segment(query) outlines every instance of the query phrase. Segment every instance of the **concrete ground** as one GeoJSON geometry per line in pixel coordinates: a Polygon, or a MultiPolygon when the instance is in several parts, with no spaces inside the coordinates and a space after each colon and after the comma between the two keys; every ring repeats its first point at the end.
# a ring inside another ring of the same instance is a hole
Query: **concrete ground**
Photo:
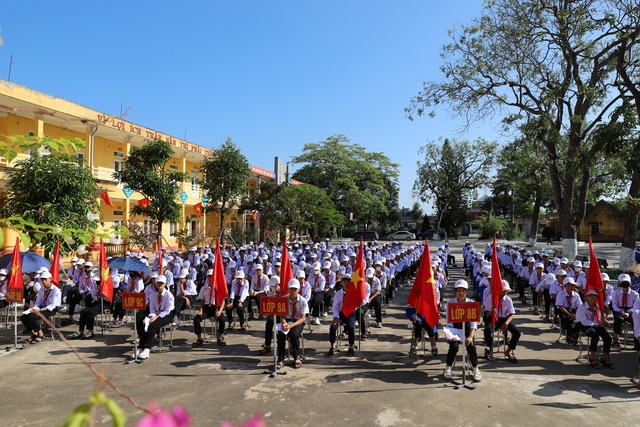
{"type": "MultiPolygon", "coordinates": [[[[640,417],[640,389],[629,381],[638,374],[638,360],[631,341],[627,349],[613,351],[611,358],[617,368],[596,370],[577,363],[578,348],[556,343],[558,334],[520,303],[516,303],[517,315],[515,323],[524,333],[517,349],[518,364],[479,359],[483,379],[474,390],[457,390],[441,376],[448,345],[440,338],[439,355],[413,358],[407,356],[411,331],[404,315],[408,287],[400,292],[384,317],[382,329],[371,328],[372,336],[351,359],[344,351],[328,358],[328,320],[305,336],[305,353],[308,359],[300,370],[285,367],[286,375],[272,378],[262,373],[273,365],[273,357],[255,355],[263,341],[264,321],[252,321],[247,333],[231,332],[227,335],[228,346],[221,349],[212,343],[196,349],[189,347],[195,337],[190,326],[181,326],[174,334],[174,351],[155,355],[140,365],[123,365],[132,351],[132,328],[126,325],[94,340],[73,342],[80,353],[124,392],[143,405],[153,399],[163,408],[181,404],[193,415],[193,426],[218,426],[225,420],[240,425],[256,412],[263,413],[268,426],[342,425],[357,426],[420,426],[428,424],[465,426],[496,425],[538,426],[543,425],[635,425],[640,417]]],[[[2,424],[9,426],[59,426],[76,406],[86,401],[96,386],[96,379],[62,342],[55,340],[27,346],[23,351],[2,354],[0,361],[3,406],[2,424]]],[[[143,415],[107,388],[108,396],[115,398],[128,415],[127,425],[133,425],[143,415]]],[[[0,343],[8,345],[13,342],[12,330],[0,329],[0,343]]],[[[457,258],[465,240],[450,242],[457,258]]],[[[107,424],[106,411],[98,411],[97,424],[107,424]]],[[[461,277],[463,270],[452,268],[451,280],[461,277]]],[[[479,335],[476,343],[480,356],[484,351],[479,335]]],[[[76,329],[72,326],[62,329],[68,335],[76,329]]],[[[462,371],[456,367],[453,374],[459,377],[462,371]]]]}

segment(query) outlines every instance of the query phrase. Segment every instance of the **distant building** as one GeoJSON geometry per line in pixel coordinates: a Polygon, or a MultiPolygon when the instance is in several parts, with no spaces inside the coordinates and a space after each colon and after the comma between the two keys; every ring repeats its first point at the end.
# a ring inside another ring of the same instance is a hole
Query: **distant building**
{"type": "MultiPolygon", "coordinates": [[[[609,242],[613,243],[622,242],[624,230],[624,212],[619,209],[614,205],[604,200],[601,200],[594,204],[587,206],[585,218],[581,226],[578,231],[578,240],[586,241],[591,237],[594,242],[609,242]]],[[[549,218],[547,225],[553,229],[555,237],[560,238],[562,234],[560,221],[557,216],[549,218]]]]}
{"type": "Polygon", "coordinates": [[[417,220],[412,217],[409,213],[410,209],[406,208],[402,208],[399,212],[399,218],[398,228],[407,228],[411,229],[416,227],[416,224],[417,220]]]}

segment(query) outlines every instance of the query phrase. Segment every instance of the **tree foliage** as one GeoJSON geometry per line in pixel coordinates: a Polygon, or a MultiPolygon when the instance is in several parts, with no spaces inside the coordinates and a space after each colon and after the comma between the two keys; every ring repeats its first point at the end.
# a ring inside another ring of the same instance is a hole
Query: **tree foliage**
{"type": "Polygon", "coordinates": [[[231,210],[230,206],[239,206],[242,197],[247,194],[247,181],[251,173],[249,164],[246,158],[228,136],[222,145],[205,158],[200,167],[203,177],[200,184],[204,195],[208,198],[208,202],[205,206],[205,211],[213,211],[218,213],[220,217],[220,229],[224,229],[224,218],[231,210]]]}
{"type": "Polygon", "coordinates": [[[497,147],[496,143],[479,139],[471,143],[465,140],[446,139],[440,144],[430,142],[420,149],[418,154],[424,154],[424,161],[417,161],[417,177],[414,183],[413,190],[414,196],[423,202],[432,202],[436,211],[437,219],[436,229],[445,228],[450,234],[460,226],[465,219],[469,199],[473,196],[475,190],[486,185],[497,147]]]}
{"type": "Polygon", "coordinates": [[[422,91],[414,98],[406,110],[410,118],[426,113],[433,114],[436,106],[445,102],[453,114],[465,118],[467,123],[501,116],[506,126],[533,123],[537,129],[536,138],[546,149],[555,205],[562,222],[563,237],[573,240],[564,249],[568,256],[573,256],[578,228],[584,219],[593,169],[604,146],[591,136],[600,124],[611,122],[611,112],[620,105],[626,94],[620,91],[616,64],[619,56],[626,57],[630,48],[624,41],[637,39],[640,6],[636,0],[576,0],[572,1],[534,0],[495,0],[486,2],[482,14],[470,25],[457,28],[450,32],[452,42],[443,47],[442,81],[425,83],[422,91]]]}
{"type": "Polygon", "coordinates": [[[141,194],[151,202],[148,206],[135,205],[130,210],[131,215],[151,217],[156,223],[158,236],[162,233],[162,224],[166,222],[178,222],[182,214],[182,206],[177,202],[182,183],[188,178],[186,173],[174,171],[168,168],[168,163],[175,154],[170,144],[161,140],[146,140],[142,147],[133,147],[124,161],[123,169],[114,173],[114,178],[119,180],[135,191],[141,194]]]}
{"type": "Polygon", "coordinates": [[[87,243],[100,222],[91,215],[98,211],[97,199],[98,187],[89,169],[81,165],[76,157],[66,154],[79,146],[83,146],[83,141],[42,138],[11,137],[0,149],[3,155],[15,157],[13,150],[31,150],[31,157],[18,161],[8,173],[8,187],[3,208],[4,224],[22,233],[23,244],[31,243],[43,246],[48,253],[54,249],[57,239],[61,238],[61,252],[65,253],[77,249],[80,244],[87,243]]]}
{"type": "Polygon", "coordinates": [[[293,174],[293,178],[314,186],[323,191],[333,202],[338,211],[348,218],[351,212],[357,223],[371,226],[388,227],[397,221],[398,201],[398,165],[392,162],[383,153],[366,151],[361,145],[351,143],[345,135],[333,135],[324,141],[306,144],[301,155],[293,158],[291,163],[303,165],[293,174]]]}

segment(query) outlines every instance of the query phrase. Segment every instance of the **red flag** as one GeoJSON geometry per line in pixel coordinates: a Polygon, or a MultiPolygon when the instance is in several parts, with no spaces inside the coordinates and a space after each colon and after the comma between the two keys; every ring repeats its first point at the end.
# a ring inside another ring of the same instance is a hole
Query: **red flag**
{"type": "Polygon", "coordinates": [[[56,245],[55,251],[50,272],[52,276],[52,283],[59,287],[60,253],[60,244],[58,238],[56,245]]]}
{"type": "Polygon", "coordinates": [[[495,235],[493,239],[492,260],[492,266],[491,271],[492,275],[491,280],[491,289],[492,305],[494,309],[492,323],[496,323],[498,320],[498,315],[497,310],[499,303],[499,294],[502,290],[502,279],[499,265],[498,260],[498,256],[496,244],[496,240],[495,235]]]}
{"type": "Polygon", "coordinates": [[[585,292],[589,289],[594,288],[598,293],[598,298],[597,302],[600,312],[600,318],[604,320],[604,286],[600,271],[599,262],[595,254],[591,237],[589,239],[590,254],[589,258],[590,262],[589,271],[587,277],[585,292]]]}
{"type": "Polygon", "coordinates": [[[113,207],[113,204],[107,191],[106,190],[101,193],[101,197],[105,204],[111,207],[113,207]]]}
{"type": "Polygon", "coordinates": [[[113,295],[113,286],[112,279],[110,273],[107,259],[104,244],[102,239],[100,239],[100,253],[99,257],[100,273],[100,293],[106,297],[110,301],[112,301],[113,295]]]}
{"type": "Polygon", "coordinates": [[[24,287],[22,276],[22,267],[20,255],[20,239],[17,237],[11,261],[9,275],[9,280],[7,285],[6,298],[8,301],[22,303],[24,296],[23,297],[24,287]]]}
{"type": "Polygon", "coordinates": [[[254,221],[256,220],[258,211],[256,210],[252,210],[251,212],[251,216],[254,221]]]}
{"type": "Polygon", "coordinates": [[[159,234],[157,238],[157,243],[158,269],[158,274],[163,274],[163,255],[161,249],[162,238],[159,234]]]}
{"type": "Polygon", "coordinates": [[[344,294],[343,305],[341,311],[346,317],[350,316],[356,308],[360,306],[366,296],[365,270],[364,255],[364,251],[362,237],[360,237],[360,244],[357,259],[352,274],[349,287],[345,295],[344,294]]]}
{"type": "Polygon", "coordinates": [[[287,246],[287,239],[285,239],[283,245],[283,249],[281,261],[281,270],[280,283],[281,295],[283,296],[288,294],[288,282],[293,278],[293,274],[289,258],[287,246]]]}
{"type": "Polygon", "coordinates": [[[435,282],[432,269],[430,252],[428,244],[428,239],[425,239],[425,248],[421,258],[420,265],[412,288],[406,303],[415,308],[417,313],[423,316],[429,326],[433,327],[439,323],[439,314],[435,282]]]}
{"type": "Polygon", "coordinates": [[[194,212],[197,218],[198,217],[202,216],[203,203],[201,201],[193,206],[194,212]]]}
{"type": "Polygon", "coordinates": [[[215,288],[216,294],[216,306],[219,306],[222,302],[228,295],[228,290],[226,282],[225,272],[220,247],[219,238],[216,238],[216,248],[213,272],[211,279],[210,285],[215,288]]]}
{"type": "Polygon", "coordinates": [[[146,208],[150,206],[150,202],[148,198],[144,198],[138,201],[138,206],[140,206],[142,208],[146,208]]]}

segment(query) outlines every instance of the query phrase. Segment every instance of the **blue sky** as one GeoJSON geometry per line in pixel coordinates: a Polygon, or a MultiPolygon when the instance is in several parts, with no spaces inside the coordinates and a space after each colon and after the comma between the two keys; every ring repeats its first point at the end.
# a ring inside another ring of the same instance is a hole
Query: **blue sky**
{"type": "Polygon", "coordinates": [[[274,155],[286,160],[301,153],[304,143],[321,141],[334,134],[343,134],[370,151],[382,151],[393,161],[400,164],[400,206],[410,207],[414,200],[411,191],[415,177],[418,148],[427,142],[443,137],[496,139],[496,131],[486,125],[471,128],[468,133],[458,134],[458,125],[442,110],[435,119],[425,118],[408,121],[403,110],[425,81],[439,79],[440,47],[448,41],[447,30],[480,14],[480,0],[454,0],[446,2],[392,0],[344,1],[115,1],[107,2],[70,1],[52,2],[1,2],[0,17],[4,45],[0,50],[0,77],[7,78],[10,55],[14,54],[11,81],[114,115],[120,114],[121,103],[129,112],[128,120],[179,137],[206,147],[216,148],[230,135],[252,164],[272,171],[274,155]]]}

